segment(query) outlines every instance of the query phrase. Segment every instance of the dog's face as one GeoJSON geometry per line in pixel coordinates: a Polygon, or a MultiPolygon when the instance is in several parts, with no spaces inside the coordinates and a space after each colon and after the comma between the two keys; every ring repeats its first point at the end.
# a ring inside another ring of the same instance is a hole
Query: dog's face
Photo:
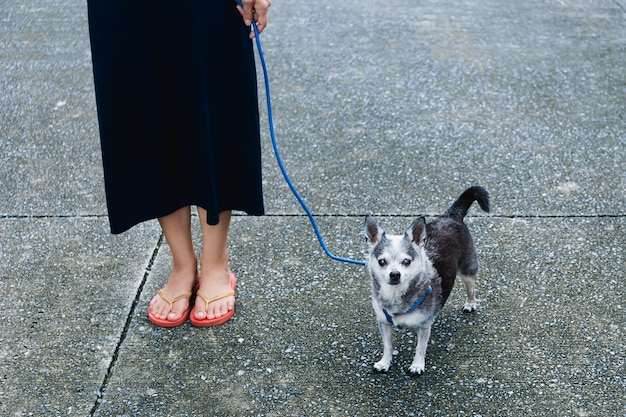
{"type": "Polygon", "coordinates": [[[424,246],[426,235],[426,227],[424,218],[417,219],[403,235],[388,235],[371,216],[366,216],[365,233],[369,251],[368,267],[373,280],[374,288],[384,292],[397,290],[403,291],[411,285],[415,287],[415,280],[425,276],[424,272],[429,271],[429,263],[424,246]]]}

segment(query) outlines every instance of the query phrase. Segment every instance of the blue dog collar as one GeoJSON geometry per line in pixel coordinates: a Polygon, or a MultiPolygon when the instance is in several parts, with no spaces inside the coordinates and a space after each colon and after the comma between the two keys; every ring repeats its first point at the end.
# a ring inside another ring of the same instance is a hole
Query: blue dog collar
{"type": "MultiPolygon", "coordinates": [[[[418,299],[413,304],[406,312],[402,313],[397,313],[394,315],[403,315],[408,314],[414,311],[419,307],[426,297],[428,295],[432,292],[432,288],[429,286],[426,290],[425,294],[418,299]]],[[[383,313],[384,313],[388,323],[392,325],[394,325],[392,316],[386,311],[388,310],[382,309],[383,313]]]]}

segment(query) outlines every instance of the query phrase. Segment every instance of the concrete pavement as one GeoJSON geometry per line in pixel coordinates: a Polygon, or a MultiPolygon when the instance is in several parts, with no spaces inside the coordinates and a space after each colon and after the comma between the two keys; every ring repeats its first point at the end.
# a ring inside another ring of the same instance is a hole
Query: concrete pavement
{"type": "MultiPolygon", "coordinates": [[[[412,357],[416,335],[405,330],[393,333],[397,354],[389,374],[376,374],[371,370],[382,348],[369,300],[369,282],[363,267],[332,261],[322,253],[308,221],[279,173],[264,124],[264,179],[268,215],[260,218],[238,215],[233,219],[230,248],[239,291],[235,319],[218,329],[156,328],[146,320],[147,303],[168,277],[171,258],[156,222],[147,222],[118,237],[108,233],[89,49],[85,2],[77,0],[0,0],[0,323],[0,414],[8,416],[313,416],[626,416],[624,268],[626,104],[626,5],[623,0],[580,0],[342,1],[320,0],[306,6],[294,0],[275,1],[262,42],[269,68],[278,143],[290,176],[316,216],[329,248],[337,255],[363,259],[362,223],[365,213],[372,212],[391,230],[402,231],[416,215],[439,215],[468,185],[481,184],[493,194],[493,212],[488,216],[473,208],[467,220],[477,243],[480,261],[477,313],[462,314],[463,288],[459,284],[434,326],[424,375],[414,379],[403,373],[412,357]]],[[[268,117],[261,100],[262,124],[268,117]]]]}

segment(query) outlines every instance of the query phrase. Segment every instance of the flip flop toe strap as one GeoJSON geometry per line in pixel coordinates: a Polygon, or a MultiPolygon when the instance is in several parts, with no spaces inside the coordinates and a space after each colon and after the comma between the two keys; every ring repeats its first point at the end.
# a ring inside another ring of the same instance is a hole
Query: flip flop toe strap
{"type": "Polygon", "coordinates": [[[208,308],[208,305],[213,302],[230,296],[235,296],[236,292],[233,290],[228,291],[217,296],[211,298],[207,298],[202,292],[198,290],[196,295],[203,299],[205,303],[205,313],[208,308]]]}
{"type": "Polygon", "coordinates": [[[159,297],[165,301],[169,304],[170,312],[173,310],[173,305],[178,301],[184,299],[189,299],[192,295],[192,293],[186,293],[178,296],[173,299],[171,299],[165,295],[162,289],[158,292],[159,297]]]}

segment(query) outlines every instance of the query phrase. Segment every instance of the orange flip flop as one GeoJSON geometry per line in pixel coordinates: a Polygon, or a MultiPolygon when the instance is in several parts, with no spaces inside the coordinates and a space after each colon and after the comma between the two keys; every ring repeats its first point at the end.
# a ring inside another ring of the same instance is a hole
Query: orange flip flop
{"type": "MultiPolygon", "coordinates": [[[[167,328],[180,326],[184,323],[189,315],[191,308],[191,302],[190,305],[186,312],[183,313],[177,320],[173,320],[163,319],[154,316],[150,310],[148,310],[148,317],[150,322],[158,326],[167,328]]],[[[158,296],[169,304],[170,308],[170,313],[173,308],[174,303],[180,300],[185,299],[190,299],[192,295],[191,292],[183,294],[171,299],[165,295],[161,289],[158,293],[158,296]]]]}
{"type": "MultiPolygon", "coordinates": [[[[211,327],[223,324],[230,320],[234,314],[234,309],[229,311],[225,315],[211,319],[206,318],[201,320],[196,318],[195,314],[196,310],[196,306],[194,306],[189,315],[190,321],[192,325],[200,327],[211,327]]],[[[205,303],[205,311],[210,303],[227,297],[236,295],[236,276],[231,272],[231,281],[230,279],[231,290],[210,299],[206,297],[198,290],[196,295],[200,297],[205,303]]]]}

